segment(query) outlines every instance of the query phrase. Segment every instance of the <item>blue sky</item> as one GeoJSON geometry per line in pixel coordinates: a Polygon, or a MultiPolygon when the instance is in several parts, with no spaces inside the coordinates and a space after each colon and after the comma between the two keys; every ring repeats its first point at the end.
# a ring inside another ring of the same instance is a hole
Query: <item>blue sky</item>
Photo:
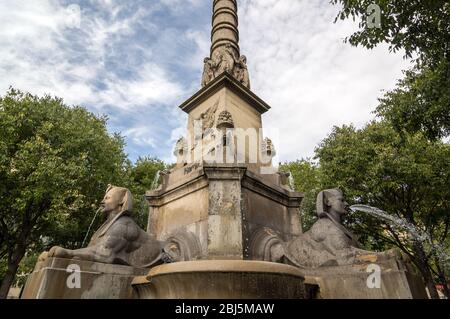
{"type": "MultiPolygon", "coordinates": [[[[110,132],[121,132],[126,138],[126,150],[132,160],[140,156],[156,156],[167,161],[173,160],[171,153],[176,140],[185,132],[186,116],[177,106],[200,88],[203,58],[209,54],[212,0],[142,0],[130,1],[108,0],[0,0],[0,96],[11,86],[40,95],[47,93],[61,97],[69,104],[83,105],[96,114],[108,114],[110,132]]],[[[273,107],[263,118],[264,126],[281,131],[277,148],[280,162],[313,155],[314,148],[330,131],[332,126],[353,123],[359,127],[370,120],[382,90],[391,89],[408,64],[400,54],[390,54],[384,46],[371,51],[361,48],[353,48],[341,40],[356,30],[357,25],[351,21],[332,23],[339,8],[329,4],[327,0],[239,0],[239,10],[241,41],[241,53],[247,55],[253,91],[273,107]]]]}

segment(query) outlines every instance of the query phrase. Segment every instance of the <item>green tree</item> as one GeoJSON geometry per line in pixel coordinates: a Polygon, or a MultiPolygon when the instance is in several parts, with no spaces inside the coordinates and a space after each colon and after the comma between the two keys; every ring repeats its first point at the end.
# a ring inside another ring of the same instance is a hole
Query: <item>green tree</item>
{"type": "Polygon", "coordinates": [[[421,62],[433,65],[440,63],[443,58],[449,58],[450,32],[450,3],[446,0],[331,0],[331,3],[340,5],[341,9],[336,20],[342,20],[350,18],[358,20],[360,29],[345,40],[354,46],[361,45],[370,49],[381,43],[388,43],[390,51],[404,50],[406,57],[411,58],[417,55],[421,62]],[[372,27],[367,24],[370,22],[368,10],[372,4],[377,4],[381,10],[381,27],[372,27]]]}
{"type": "Polygon", "coordinates": [[[124,142],[119,135],[110,136],[106,130],[106,117],[97,117],[82,107],[68,107],[61,99],[49,96],[39,97],[11,89],[0,100],[0,199],[0,258],[6,258],[6,270],[1,281],[0,298],[5,298],[19,266],[20,262],[32,244],[40,249],[61,243],[70,248],[79,248],[90,221],[103,195],[108,183],[122,184],[128,164],[123,150],[124,142]]]}
{"type": "MultiPolygon", "coordinates": [[[[372,122],[362,129],[358,130],[351,126],[335,127],[332,132],[316,149],[316,154],[323,172],[322,179],[325,187],[342,187],[350,204],[365,204],[376,207],[396,216],[404,219],[427,234],[435,244],[444,244],[448,254],[450,245],[448,230],[450,221],[449,198],[450,146],[440,141],[429,141],[420,133],[399,135],[388,122],[372,122]]],[[[448,280],[445,267],[437,262],[438,257],[433,250],[428,249],[427,244],[419,240],[409,241],[399,230],[388,223],[355,213],[351,220],[353,228],[362,234],[369,233],[376,239],[375,244],[395,245],[409,255],[422,274],[432,297],[438,298],[434,282],[434,277],[446,285],[448,280]]]]}
{"type": "Polygon", "coordinates": [[[405,72],[405,78],[400,80],[395,89],[385,94],[376,110],[377,115],[390,121],[394,127],[399,132],[406,131],[412,133],[422,130],[430,140],[448,136],[450,132],[450,67],[448,62],[444,61],[432,68],[430,66],[416,67],[405,72]]]}
{"type": "Polygon", "coordinates": [[[310,159],[304,159],[282,164],[279,169],[284,172],[289,172],[292,176],[294,182],[295,190],[304,193],[304,197],[300,207],[302,227],[303,231],[307,231],[317,219],[316,212],[316,198],[318,193],[322,190],[322,186],[320,172],[320,168],[310,159]]]}
{"type": "Polygon", "coordinates": [[[417,58],[412,69],[405,72],[405,79],[399,81],[396,89],[385,94],[377,111],[378,115],[392,122],[393,126],[400,132],[404,130],[413,133],[419,130],[423,131],[429,139],[437,139],[448,136],[450,131],[450,3],[446,0],[381,0],[377,1],[369,0],[332,0],[331,2],[342,6],[336,20],[352,18],[358,20],[360,29],[345,40],[356,46],[360,45],[370,49],[381,43],[388,43],[390,51],[404,50],[406,58],[417,58]],[[368,7],[374,3],[380,6],[381,12],[381,28],[368,26],[368,7]]]}
{"type": "Polygon", "coordinates": [[[128,183],[128,187],[134,196],[135,204],[134,211],[136,220],[143,229],[147,228],[148,213],[149,209],[145,195],[146,191],[150,190],[155,187],[160,183],[161,177],[160,173],[169,168],[164,162],[154,157],[139,157],[138,159],[131,169],[130,176],[130,180],[128,183]]]}

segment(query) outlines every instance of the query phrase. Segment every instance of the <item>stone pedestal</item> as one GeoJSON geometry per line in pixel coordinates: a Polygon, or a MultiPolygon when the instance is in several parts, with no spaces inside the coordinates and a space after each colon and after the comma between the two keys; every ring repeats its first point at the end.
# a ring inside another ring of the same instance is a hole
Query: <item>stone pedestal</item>
{"type": "Polygon", "coordinates": [[[186,261],[200,259],[241,260],[256,259],[251,248],[259,246],[258,240],[264,240],[260,234],[268,228],[286,242],[301,233],[300,217],[298,208],[303,197],[302,193],[296,193],[281,185],[277,174],[267,175],[258,175],[247,169],[245,165],[228,164],[208,164],[204,163],[175,170],[169,174],[160,189],[146,193],[150,208],[148,232],[156,235],[157,239],[177,243],[181,260],[186,261]]]}
{"type": "Polygon", "coordinates": [[[379,288],[368,285],[368,280],[369,276],[374,276],[373,269],[369,268],[370,263],[344,266],[323,267],[316,269],[302,270],[305,274],[305,282],[309,284],[315,284],[319,286],[319,293],[321,298],[326,299],[428,299],[423,281],[413,266],[400,260],[393,259],[382,263],[376,263],[372,264],[380,267],[380,283],[379,288]]]}
{"type": "Polygon", "coordinates": [[[131,283],[134,277],[143,275],[147,273],[149,269],[140,269],[126,266],[105,264],[79,260],[55,258],[49,258],[42,262],[37,264],[33,272],[28,278],[21,297],[23,299],[131,299],[136,297],[132,288],[131,283]],[[73,287],[75,280],[72,280],[74,275],[79,275],[80,283],[79,288],[73,287]],[[79,272],[74,272],[67,269],[79,269],[79,272]],[[73,283],[68,285],[68,281],[73,283]]]}
{"type": "Polygon", "coordinates": [[[147,276],[137,277],[132,284],[140,299],[303,299],[312,297],[310,293],[312,286],[305,287],[303,274],[297,268],[286,265],[259,261],[244,261],[217,260],[213,261],[205,261],[183,262],[159,266],[152,269],[147,276]]]}

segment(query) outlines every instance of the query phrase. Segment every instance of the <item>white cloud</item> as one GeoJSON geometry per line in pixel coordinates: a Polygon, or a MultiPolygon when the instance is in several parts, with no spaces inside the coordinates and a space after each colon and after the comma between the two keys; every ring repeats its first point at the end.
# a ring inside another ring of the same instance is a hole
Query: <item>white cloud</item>
{"type": "Polygon", "coordinates": [[[192,40],[195,43],[197,50],[192,54],[184,61],[186,65],[191,67],[189,68],[195,68],[198,70],[203,68],[203,61],[206,56],[209,56],[210,46],[211,45],[210,40],[210,33],[205,30],[187,30],[184,36],[188,39],[192,40]]]}
{"type": "MultiPolygon", "coordinates": [[[[197,0],[164,0],[138,3],[115,0],[92,0],[82,3],[79,29],[67,23],[68,8],[58,0],[0,0],[0,94],[4,94],[10,85],[40,95],[47,93],[62,97],[70,104],[83,104],[102,114],[106,110],[114,121],[114,127],[124,131],[132,154],[148,153],[150,149],[166,160],[172,158],[173,145],[186,126],[186,115],[175,106],[199,88],[203,57],[209,55],[210,24],[201,25],[192,18],[192,27],[181,29],[172,19],[193,10],[203,10],[210,13],[211,2],[197,0]],[[162,25],[163,18],[167,19],[167,26],[162,25]],[[187,80],[186,71],[193,75],[187,80]],[[122,120],[127,124],[120,126],[122,120]]],[[[371,51],[341,42],[356,29],[355,24],[346,21],[333,24],[338,8],[327,1],[287,0],[243,0],[239,2],[241,50],[248,58],[253,91],[267,101],[273,107],[263,118],[265,127],[280,128],[280,145],[275,145],[281,160],[289,160],[312,155],[314,148],[330,131],[332,126],[352,122],[360,126],[373,117],[372,112],[382,89],[390,89],[407,65],[400,55],[389,54],[384,46],[371,51]]]]}
{"type": "Polygon", "coordinates": [[[92,103],[97,104],[104,103],[128,110],[134,107],[149,107],[153,104],[162,104],[169,105],[175,102],[184,92],[180,85],[175,82],[168,79],[165,71],[156,65],[152,64],[145,64],[138,72],[135,79],[121,79],[117,77],[106,79],[107,89],[98,92],[98,101],[92,103]]]}
{"type": "Polygon", "coordinates": [[[124,135],[130,139],[137,145],[141,146],[145,146],[156,147],[155,139],[151,137],[153,135],[150,127],[148,126],[144,126],[146,127],[137,127],[124,131],[124,135]]]}
{"type": "Polygon", "coordinates": [[[401,54],[389,54],[385,46],[370,51],[361,47],[356,48],[342,42],[344,38],[356,30],[357,25],[349,21],[333,23],[339,8],[331,5],[326,1],[286,0],[245,0],[240,2],[241,53],[247,55],[253,91],[267,101],[273,107],[264,117],[264,126],[279,127],[281,144],[277,148],[281,160],[292,160],[302,157],[312,156],[315,147],[331,130],[332,126],[353,123],[360,126],[374,117],[372,112],[377,105],[377,98],[381,95],[380,90],[393,88],[396,80],[401,77],[401,70],[407,68],[408,62],[403,60],[401,54]]]}
{"type": "Polygon", "coordinates": [[[181,13],[184,9],[185,11],[186,6],[190,6],[197,7],[204,1],[200,0],[160,0],[161,4],[162,4],[166,6],[171,10],[177,13],[181,13]]]}
{"type": "Polygon", "coordinates": [[[45,0],[39,1],[8,1],[0,0],[0,20],[5,27],[0,29],[0,91],[5,92],[10,85],[40,95],[47,93],[63,97],[68,104],[83,104],[100,109],[107,104],[120,108],[150,107],[154,103],[170,103],[182,93],[181,85],[169,79],[167,73],[149,59],[136,69],[128,65],[130,61],[122,61],[132,73],[132,77],[123,78],[106,62],[108,57],[115,54],[122,54],[126,47],[117,49],[118,44],[132,35],[137,24],[152,10],[151,6],[141,8],[132,14],[121,18],[117,17],[125,5],[110,1],[96,2],[105,10],[97,12],[81,7],[81,18],[80,29],[69,27],[65,21],[67,14],[67,8],[56,1],[45,0]],[[99,89],[94,85],[100,80],[106,88],[99,89]]]}

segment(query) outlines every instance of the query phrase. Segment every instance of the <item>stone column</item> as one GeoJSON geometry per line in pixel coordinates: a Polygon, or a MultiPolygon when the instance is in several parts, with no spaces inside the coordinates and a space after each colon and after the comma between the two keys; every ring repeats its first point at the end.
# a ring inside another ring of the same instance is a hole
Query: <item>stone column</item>
{"type": "Polygon", "coordinates": [[[208,259],[228,259],[243,260],[242,214],[241,209],[241,181],[246,169],[244,166],[222,165],[210,165],[203,167],[209,182],[208,236],[207,251],[208,259]]]}
{"type": "Polygon", "coordinates": [[[158,226],[157,219],[159,214],[158,213],[159,208],[156,206],[149,205],[149,213],[147,227],[147,233],[155,235],[159,235],[157,227],[158,226]]]}
{"type": "Polygon", "coordinates": [[[240,57],[239,40],[237,5],[236,0],[214,0],[213,5],[213,17],[212,22],[211,43],[211,57],[213,57],[215,52],[221,47],[230,44],[235,51],[236,56],[240,57]]]}

